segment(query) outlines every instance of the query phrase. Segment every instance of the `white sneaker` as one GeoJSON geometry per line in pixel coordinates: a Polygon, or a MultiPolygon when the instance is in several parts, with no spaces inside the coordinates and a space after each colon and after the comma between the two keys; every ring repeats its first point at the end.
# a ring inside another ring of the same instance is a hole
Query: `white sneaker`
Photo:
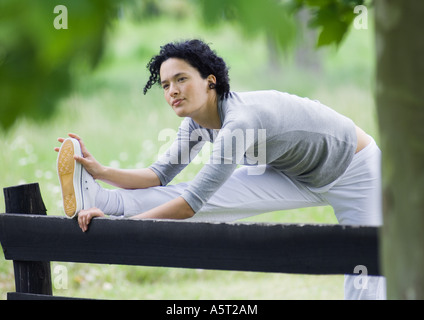
{"type": "Polygon", "coordinates": [[[63,142],[58,154],[57,163],[57,168],[59,180],[61,186],[64,212],[69,218],[73,218],[82,210],[94,207],[95,197],[100,186],[96,183],[94,179],[84,168],[81,164],[74,160],[73,156],[75,155],[82,156],[81,148],[78,140],[71,138],[67,138],[63,142]]]}
{"type": "Polygon", "coordinates": [[[91,175],[86,171],[84,167],[82,169],[82,175],[81,179],[82,189],[83,209],[89,209],[95,207],[95,201],[97,193],[101,187],[100,186],[91,175]]]}

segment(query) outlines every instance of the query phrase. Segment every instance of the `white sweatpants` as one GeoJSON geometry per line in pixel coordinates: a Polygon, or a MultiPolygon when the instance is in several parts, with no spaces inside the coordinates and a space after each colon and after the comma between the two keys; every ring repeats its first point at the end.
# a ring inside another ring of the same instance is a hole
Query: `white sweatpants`
{"type": "MultiPolygon", "coordinates": [[[[269,166],[264,171],[262,175],[249,175],[246,167],[239,168],[213,196],[190,221],[216,221],[229,222],[267,212],[307,207],[331,205],[340,224],[378,226],[382,224],[380,176],[380,170],[381,152],[373,140],[369,145],[355,155],[346,172],[334,182],[327,186],[317,189],[309,188],[269,166]]],[[[104,190],[97,195],[96,204],[107,214],[129,217],[146,211],[181,195],[188,183],[181,183],[176,185],[134,190],[104,190]]],[[[345,299],[385,299],[386,295],[385,281],[384,277],[369,276],[365,277],[361,275],[345,275],[345,299]],[[360,282],[356,277],[361,277],[360,282]]]]}

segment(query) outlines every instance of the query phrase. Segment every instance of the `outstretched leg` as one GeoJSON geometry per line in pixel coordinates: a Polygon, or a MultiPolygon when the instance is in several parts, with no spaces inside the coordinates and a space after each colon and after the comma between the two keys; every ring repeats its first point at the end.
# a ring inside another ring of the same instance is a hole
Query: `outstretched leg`
{"type": "MultiPolygon", "coordinates": [[[[267,212],[305,207],[320,206],[329,204],[320,196],[313,193],[301,184],[289,178],[271,167],[266,167],[262,175],[249,175],[247,166],[236,170],[233,174],[202,208],[190,221],[233,221],[267,212]]],[[[182,195],[188,183],[180,183],[163,187],[154,187],[146,189],[128,190],[117,190],[101,192],[101,199],[96,199],[96,203],[109,203],[107,207],[98,207],[108,215],[122,215],[129,217],[146,211],[182,195]],[[114,203],[121,205],[121,210],[114,203]]]]}

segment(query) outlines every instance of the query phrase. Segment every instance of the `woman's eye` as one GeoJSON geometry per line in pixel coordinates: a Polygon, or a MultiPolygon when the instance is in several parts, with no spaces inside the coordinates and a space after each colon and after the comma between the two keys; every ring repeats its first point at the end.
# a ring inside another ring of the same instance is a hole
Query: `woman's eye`
{"type": "Polygon", "coordinates": [[[165,90],[167,90],[169,87],[169,85],[164,85],[161,87],[165,90]]]}
{"type": "Polygon", "coordinates": [[[185,78],[187,77],[182,77],[177,80],[180,82],[181,82],[187,79],[185,78]]]}

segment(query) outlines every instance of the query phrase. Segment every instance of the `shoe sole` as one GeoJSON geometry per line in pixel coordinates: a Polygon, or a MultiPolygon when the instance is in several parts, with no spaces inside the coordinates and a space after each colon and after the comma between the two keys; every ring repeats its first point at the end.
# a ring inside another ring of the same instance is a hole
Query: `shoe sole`
{"type": "Polygon", "coordinates": [[[72,138],[68,138],[63,142],[58,154],[57,165],[58,176],[61,187],[64,211],[67,217],[74,218],[78,212],[82,210],[82,190],[81,185],[82,165],[77,162],[73,158],[75,154],[82,156],[80,146],[78,140],[72,138]]]}

